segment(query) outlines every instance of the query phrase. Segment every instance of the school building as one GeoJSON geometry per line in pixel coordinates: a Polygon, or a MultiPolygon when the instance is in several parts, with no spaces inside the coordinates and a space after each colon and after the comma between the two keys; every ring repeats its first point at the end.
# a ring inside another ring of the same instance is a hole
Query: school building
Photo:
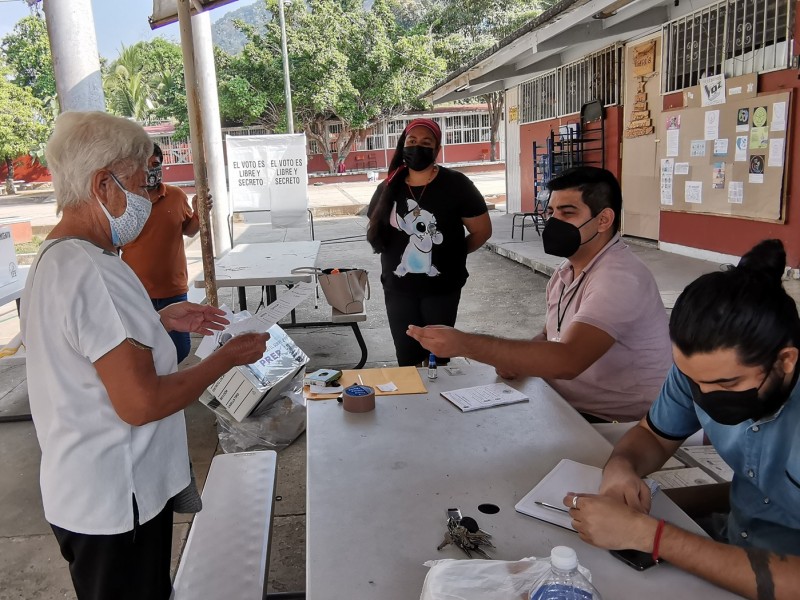
{"type": "Polygon", "coordinates": [[[732,261],[763,238],[780,238],[786,246],[790,266],[800,266],[800,139],[796,134],[800,120],[793,95],[799,87],[796,0],[564,0],[430,88],[425,97],[438,104],[502,89],[506,95],[504,122],[508,212],[534,212],[536,195],[549,178],[572,165],[591,164],[608,168],[620,178],[624,196],[622,224],[624,234],[658,241],[663,250],[714,260],[732,261]]]}

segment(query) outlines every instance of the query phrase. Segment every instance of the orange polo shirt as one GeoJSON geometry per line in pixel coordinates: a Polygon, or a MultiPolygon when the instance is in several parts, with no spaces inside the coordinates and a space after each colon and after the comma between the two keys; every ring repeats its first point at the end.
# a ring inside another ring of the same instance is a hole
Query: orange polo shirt
{"type": "Polygon", "coordinates": [[[169,298],[188,292],[187,262],[184,247],[183,231],[186,223],[193,215],[187,196],[179,187],[161,184],[157,198],[153,202],[152,210],[144,228],[136,240],[122,247],[122,260],[128,264],[142,282],[150,298],[155,299],[169,298]]]}

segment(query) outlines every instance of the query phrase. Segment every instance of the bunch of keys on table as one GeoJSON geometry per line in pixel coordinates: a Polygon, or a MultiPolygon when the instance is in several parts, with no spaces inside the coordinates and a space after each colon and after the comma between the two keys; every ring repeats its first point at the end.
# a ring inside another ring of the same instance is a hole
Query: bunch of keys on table
{"type": "Polygon", "coordinates": [[[449,508],[447,512],[447,531],[443,541],[436,549],[441,550],[449,544],[453,544],[458,547],[470,558],[472,558],[472,552],[487,559],[492,559],[480,546],[495,548],[490,540],[491,535],[480,529],[475,519],[468,517],[462,517],[460,510],[456,508],[449,508]]]}

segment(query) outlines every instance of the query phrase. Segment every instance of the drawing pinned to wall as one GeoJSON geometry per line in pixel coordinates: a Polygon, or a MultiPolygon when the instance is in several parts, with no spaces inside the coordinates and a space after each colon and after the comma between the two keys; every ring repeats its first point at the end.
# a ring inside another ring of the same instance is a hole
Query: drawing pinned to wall
{"type": "Polygon", "coordinates": [[[728,138],[721,138],[714,141],[713,154],[715,156],[726,156],[728,153],[728,138]]]}
{"type": "Polygon", "coordinates": [[[769,153],[767,167],[775,167],[782,168],[784,165],[784,138],[774,138],[769,140],[769,153]]]}
{"type": "Polygon", "coordinates": [[[685,181],[685,202],[689,203],[698,204],[702,203],[702,181],[685,181]]]}
{"type": "Polygon", "coordinates": [[[754,109],[752,113],[752,127],[764,127],[767,125],[768,115],[767,106],[759,106],[754,109]]]}
{"type": "Polygon", "coordinates": [[[724,189],[725,185],[725,162],[717,162],[713,163],[712,178],[712,189],[724,189]]]}
{"type": "Polygon", "coordinates": [[[766,149],[768,147],[769,137],[769,128],[765,126],[763,127],[753,127],[750,131],[750,141],[749,148],[752,150],[766,149]]]}
{"type": "Polygon", "coordinates": [[[704,133],[704,140],[716,140],[719,136],[719,120],[720,110],[711,110],[705,112],[704,133]]]}
{"type": "Polygon", "coordinates": [[[770,131],[786,131],[786,112],[787,102],[775,102],[773,105],[772,122],[771,120],[770,131]]]}
{"type": "Polygon", "coordinates": [[[754,184],[761,184],[764,180],[764,175],[765,161],[763,155],[753,155],[750,157],[749,178],[749,183],[754,184]]]}
{"type": "Polygon", "coordinates": [[[675,163],[674,168],[674,175],[689,175],[689,163],[683,162],[681,163],[675,163]]]}
{"type": "Polygon", "coordinates": [[[736,136],[735,162],[743,162],[747,161],[748,140],[748,136],[736,136]]]}
{"type": "Polygon", "coordinates": [[[750,108],[741,108],[737,111],[737,115],[736,132],[746,132],[749,130],[750,112],[750,108]]]}

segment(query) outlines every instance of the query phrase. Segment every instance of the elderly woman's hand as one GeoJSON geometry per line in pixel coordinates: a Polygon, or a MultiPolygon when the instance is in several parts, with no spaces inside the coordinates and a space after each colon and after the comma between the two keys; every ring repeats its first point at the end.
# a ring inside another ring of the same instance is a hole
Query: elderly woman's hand
{"type": "Polygon", "coordinates": [[[262,358],[267,346],[267,342],[270,337],[268,333],[244,333],[236,336],[224,342],[223,346],[214,353],[221,354],[231,359],[232,366],[246,365],[254,363],[262,358]]]}
{"type": "Polygon", "coordinates": [[[159,311],[161,322],[167,331],[174,331],[196,333],[204,335],[211,335],[214,330],[221,331],[229,322],[224,316],[225,312],[211,305],[201,305],[189,302],[180,302],[168,306],[159,311]]]}

